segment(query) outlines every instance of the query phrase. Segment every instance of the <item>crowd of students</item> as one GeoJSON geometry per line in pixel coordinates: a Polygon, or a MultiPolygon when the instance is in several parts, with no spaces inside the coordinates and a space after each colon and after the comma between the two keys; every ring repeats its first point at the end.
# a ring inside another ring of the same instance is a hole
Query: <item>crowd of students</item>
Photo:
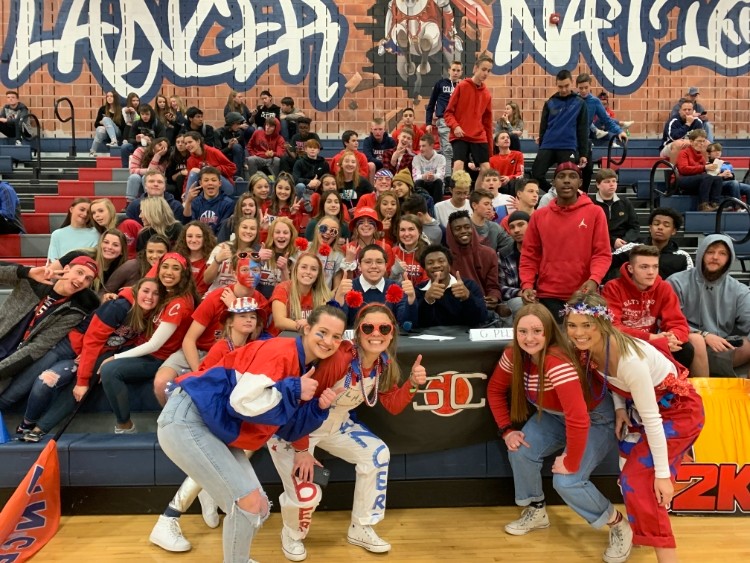
{"type": "MultiPolygon", "coordinates": [[[[320,141],[287,97],[278,108],[267,91],[253,112],[233,93],[225,110],[226,126],[217,130],[204,123],[199,109],[159,95],[153,108],[130,95],[123,109],[111,93],[99,113],[93,150],[127,137],[131,174],[125,218],[119,218],[110,200],[75,199],[62,228],[52,233],[47,267],[0,265],[0,282],[13,286],[9,314],[0,319],[0,410],[27,400],[18,439],[36,443],[75,408],[99,379],[114,414],[116,435],[137,432],[128,406],[131,385],[151,381],[160,404],[159,439],[163,449],[190,477],[155,526],[150,541],[173,552],[191,549],[178,524],[179,515],[199,496],[211,522],[216,503],[226,512],[224,561],[245,561],[252,538],[268,513],[268,503],[243,451],[269,445],[284,483],[282,549],[288,560],[303,561],[310,515],[320,501],[321,488],[313,483],[315,444],[357,465],[357,486],[348,541],[377,553],[392,548],[371,527],[383,518],[384,502],[373,502],[375,486],[387,464],[387,447],[349,416],[350,409],[379,400],[394,414],[406,407],[427,376],[418,359],[402,384],[395,355],[398,332],[445,326],[513,326],[515,334],[488,386],[488,400],[509,452],[522,517],[505,528],[516,536],[548,525],[539,473],[542,458],[565,446],[553,467],[555,487],[565,501],[593,526],[610,525],[610,542],[603,559],[611,563],[627,560],[632,543],[655,546],[660,561],[672,561],[674,544],[665,510],[673,493],[669,477],[701,427],[700,401],[685,376],[708,375],[709,357],[729,346],[726,323],[716,322],[714,335],[682,314],[674,289],[690,284],[690,258],[672,240],[682,221],[676,211],[660,208],[650,214],[650,239],[640,240],[638,220],[629,202],[617,194],[617,173],[606,168],[596,173],[597,194],[587,195],[588,132],[601,102],[590,95],[570,98],[570,73],[557,75],[559,92],[543,111],[540,150],[530,179],[524,175],[523,154],[510,148],[523,125],[516,104],[509,104],[495,136],[486,80],[493,61],[482,55],[465,81],[453,64],[450,82],[459,95],[439,90],[427,113],[440,138],[414,125],[414,111],[407,112],[393,140],[376,119],[360,153],[356,131],[343,133],[344,150],[329,161],[320,157],[320,141]],[[621,478],[630,524],[587,479],[625,426],[646,437],[632,438],[621,478]],[[248,191],[233,199],[222,192],[240,176],[248,176],[248,191]],[[632,398],[636,412],[628,419],[621,397],[632,398]],[[677,433],[664,436],[661,421],[673,422],[677,433]],[[342,343],[345,328],[354,328],[354,343],[342,343]],[[549,165],[557,163],[551,185],[545,180],[549,165]],[[573,111],[559,124],[561,103],[573,111]],[[294,339],[276,338],[283,331],[298,334],[294,339]],[[563,317],[567,340],[555,323],[563,317]],[[650,452],[654,465],[642,463],[650,452]]],[[[719,268],[699,264],[707,280],[718,282],[726,272],[732,244],[721,238],[705,249],[705,256],[726,255],[719,268]]],[[[745,340],[737,348],[737,360],[750,354],[745,340]]],[[[732,286],[733,295],[744,303],[747,295],[732,286]]]]}

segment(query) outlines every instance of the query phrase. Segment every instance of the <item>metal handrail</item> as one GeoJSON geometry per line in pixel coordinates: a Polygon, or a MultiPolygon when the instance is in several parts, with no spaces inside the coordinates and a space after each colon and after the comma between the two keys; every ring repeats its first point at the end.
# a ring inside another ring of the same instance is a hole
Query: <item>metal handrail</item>
{"type": "MultiPolygon", "coordinates": [[[[607,167],[610,167],[612,165],[618,166],[622,165],[625,161],[627,157],[627,141],[621,141],[622,154],[620,160],[612,160],[612,153],[614,149],[614,143],[620,139],[616,136],[612,136],[609,141],[608,144],[606,160],[607,160],[607,167]]],[[[599,162],[600,167],[602,167],[602,158],[599,162]]]]}
{"type": "Polygon", "coordinates": [[[36,133],[31,135],[30,142],[36,141],[36,154],[35,163],[33,167],[33,181],[38,182],[40,178],[42,166],[41,163],[41,124],[37,116],[32,113],[30,113],[21,120],[21,128],[29,122],[32,122],[35,129],[36,133]]]}
{"type": "Polygon", "coordinates": [[[76,139],[75,114],[75,108],[69,97],[63,97],[55,100],[54,110],[55,116],[61,123],[73,122],[71,124],[72,144],[69,150],[69,158],[74,158],[77,156],[76,139]],[[61,102],[67,102],[70,110],[70,116],[66,118],[62,118],[59,112],[59,106],[61,102]]]}
{"type": "MultiPolygon", "coordinates": [[[[721,225],[721,216],[725,209],[738,206],[744,209],[747,213],[746,217],[750,218],[750,207],[745,202],[740,199],[731,197],[729,198],[725,198],[719,205],[716,211],[715,234],[722,234],[721,225]]],[[[747,234],[740,240],[735,240],[729,235],[727,235],[735,245],[740,245],[750,240],[750,225],[749,225],[747,234]]]]}
{"type": "Polygon", "coordinates": [[[663,166],[669,169],[676,179],[678,174],[675,166],[668,160],[664,159],[660,159],[655,162],[651,169],[649,179],[649,197],[650,213],[655,209],[655,175],[658,169],[663,166]]]}

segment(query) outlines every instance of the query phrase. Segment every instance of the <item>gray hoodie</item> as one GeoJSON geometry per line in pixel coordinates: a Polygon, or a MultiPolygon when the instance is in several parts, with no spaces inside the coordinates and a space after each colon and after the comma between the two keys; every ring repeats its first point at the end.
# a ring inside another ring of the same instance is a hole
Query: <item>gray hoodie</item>
{"type": "Polygon", "coordinates": [[[750,332],[750,289],[728,274],[735,257],[735,253],[731,239],[724,234],[713,234],[704,238],[697,250],[694,268],[671,275],[666,281],[672,285],[679,298],[682,308],[691,330],[707,331],[725,338],[731,335],[749,336],[750,332]],[[720,240],[728,246],[731,255],[729,266],[723,275],[716,281],[709,281],[704,278],[702,270],[703,256],[709,245],[720,240]]]}

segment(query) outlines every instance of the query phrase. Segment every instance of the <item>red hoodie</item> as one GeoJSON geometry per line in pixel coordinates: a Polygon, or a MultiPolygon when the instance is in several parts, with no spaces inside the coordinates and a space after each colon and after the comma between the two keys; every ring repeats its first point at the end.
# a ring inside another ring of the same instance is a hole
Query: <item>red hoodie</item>
{"type": "Polygon", "coordinates": [[[556,200],[532,214],[523,242],[519,271],[522,289],[536,288],[538,297],[568,300],[588,279],[600,284],[610,267],[611,255],[607,222],[603,211],[586,196],[581,194],[573,205],[559,206],[556,200]]]}
{"type": "Polygon", "coordinates": [[[679,341],[685,343],[688,338],[689,328],[686,318],[682,312],[679,299],[671,285],[658,276],[654,284],[643,292],[635,284],[627,268],[627,263],[620,267],[621,277],[610,281],[604,286],[602,293],[614,315],[614,325],[625,333],[648,341],[649,335],[659,332],[672,332],[679,341]]]}
{"type": "Polygon", "coordinates": [[[692,146],[688,146],[679,152],[676,163],[676,167],[680,175],[687,176],[697,175],[706,173],[705,167],[707,163],[703,153],[696,151],[692,146]]]}
{"type": "MultiPolygon", "coordinates": [[[[186,165],[188,170],[195,168],[199,169],[207,166],[211,166],[217,168],[223,176],[233,184],[236,171],[236,165],[225,156],[220,150],[204,144],[203,152],[200,156],[192,154],[189,156],[186,165]]],[[[187,175],[183,191],[187,191],[187,175]]]]}
{"type": "Polygon", "coordinates": [[[488,147],[493,147],[492,95],[489,90],[484,84],[477,86],[471,77],[459,82],[450,96],[449,102],[444,113],[444,120],[451,130],[449,138],[450,142],[457,139],[452,131],[460,125],[464,132],[464,136],[459,139],[471,143],[488,143],[488,147]]]}
{"type": "Polygon", "coordinates": [[[453,263],[451,269],[453,276],[458,271],[462,279],[470,279],[479,285],[484,297],[496,297],[498,301],[502,300],[499,283],[498,270],[498,256],[490,247],[481,244],[477,230],[472,227],[472,239],[468,246],[461,245],[455,238],[449,225],[445,230],[446,243],[453,256],[453,263]]]}
{"type": "Polygon", "coordinates": [[[286,147],[286,142],[280,134],[280,123],[278,119],[274,118],[276,126],[272,135],[267,135],[264,128],[260,128],[255,131],[247,145],[247,151],[250,156],[256,156],[264,158],[268,158],[265,153],[270,150],[274,152],[274,156],[279,158],[285,155],[286,147]]]}

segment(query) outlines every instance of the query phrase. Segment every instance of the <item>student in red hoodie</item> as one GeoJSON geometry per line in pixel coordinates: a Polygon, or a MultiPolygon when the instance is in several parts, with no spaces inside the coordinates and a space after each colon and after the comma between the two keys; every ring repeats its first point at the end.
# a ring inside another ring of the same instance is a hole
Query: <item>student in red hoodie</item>
{"type": "Polygon", "coordinates": [[[681,150],[677,157],[676,166],[680,175],[677,181],[678,187],[684,192],[698,195],[699,202],[698,211],[715,211],[721,198],[723,183],[723,177],[711,174],[716,171],[719,165],[716,163],[708,164],[706,157],[706,151],[708,142],[705,130],[701,129],[695,129],[688,134],[690,145],[681,150]]]}
{"type": "Polygon", "coordinates": [[[453,171],[463,170],[470,154],[474,163],[483,171],[489,168],[490,149],[493,143],[492,95],[484,83],[488,77],[494,65],[493,58],[482,54],[475,63],[473,76],[464,80],[457,85],[452,94],[444,114],[444,120],[450,128],[450,140],[453,151],[453,171]]]}
{"type": "Polygon", "coordinates": [[[614,316],[613,325],[626,334],[646,341],[665,340],[674,358],[683,365],[691,367],[691,376],[708,376],[708,373],[694,373],[694,347],[688,342],[689,328],[686,318],[681,309],[679,299],[672,286],[658,275],[660,250],[656,247],[648,245],[639,245],[630,250],[629,261],[620,267],[621,277],[610,281],[603,287],[602,294],[614,316]]]}
{"type": "Polygon", "coordinates": [[[199,174],[201,169],[207,166],[211,166],[217,169],[222,173],[220,179],[223,191],[233,189],[235,175],[237,172],[235,164],[224,155],[220,150],[206,144],[200,133],[194,131],[185,134],[183,138],[185,147],[189,154],[186,165],[188,172],[182,192],[186,193],[188,187],[199,182],[199,174]]]}
{"type": "Polygon", "coordinates": [[[549,205],[536,211],[532,216],[524,239],[519,270],[522,290],[520,294],[525,303],[538,301],[551,310],[557,319],[566,301],[578,290],[588,293],[596,292],[611,263],[611,255],[607,222],[603,211],[584,194],[578,194],[581,183],[581,170],[578,165],[571,162],[563,162],[556,167],[553,182],[558,197],[549,205]]]}
{"type": "Polygon", "coordinates": [[[247,145],[249,174],[252,175],[262,169],[268,170],[268,173],[275,177],[279,174],[281,157],[286,153],[286,144],[284,139],[280,133],[279,119],[267,117],[264,126],[258,129],[254,132],[247,145]]]}

